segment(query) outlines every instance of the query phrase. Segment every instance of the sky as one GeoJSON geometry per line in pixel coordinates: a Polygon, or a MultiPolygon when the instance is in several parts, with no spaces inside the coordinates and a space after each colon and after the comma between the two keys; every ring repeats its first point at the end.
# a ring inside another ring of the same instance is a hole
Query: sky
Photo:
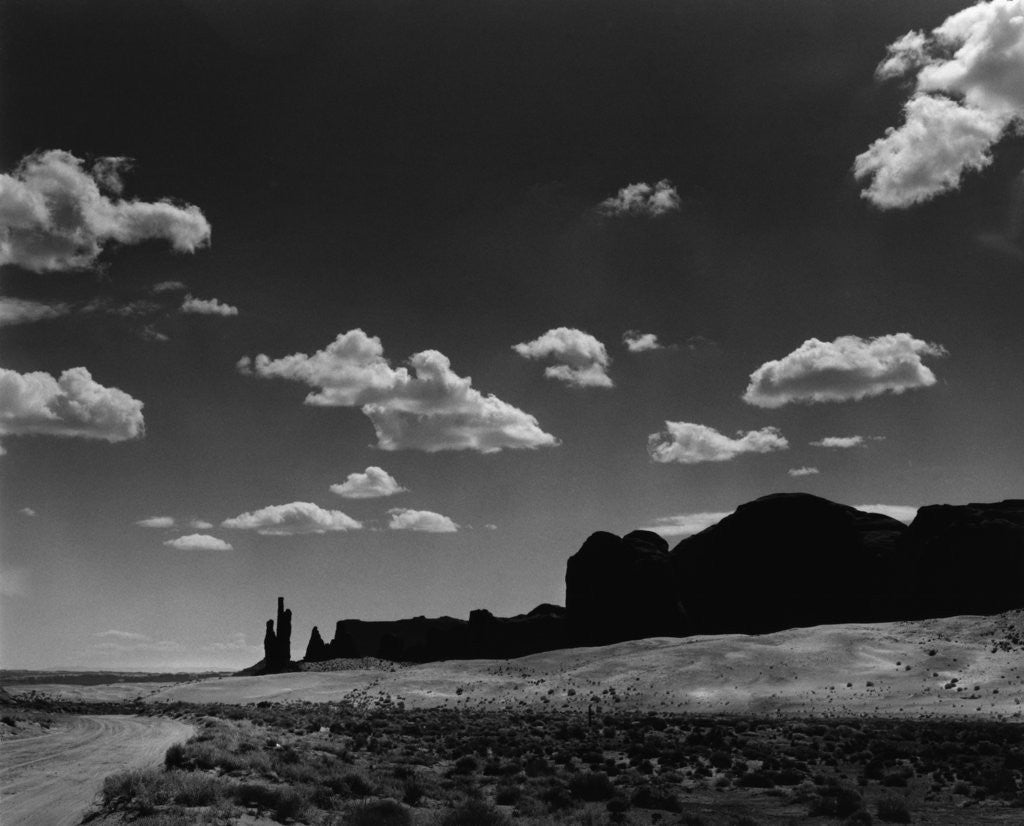
{"type": "Polygon", "coordinates": [[[174,0],[4,0],[0,17],[0,658],[4,668],[240,668],[261,658],[263,625],[282,595],[294,612],[293,655],[301,656],[313,624],[329,637],[338,618],[466,617],[476,607],[506,616],[564,600],[564,562],[593,531],[659,530],[672,544],[760,495],[797,490],[911,519],[921,504],[995,501],[1022,495],[1024,304],[1024,0],[932,0],[650,1],[174,0]]]}

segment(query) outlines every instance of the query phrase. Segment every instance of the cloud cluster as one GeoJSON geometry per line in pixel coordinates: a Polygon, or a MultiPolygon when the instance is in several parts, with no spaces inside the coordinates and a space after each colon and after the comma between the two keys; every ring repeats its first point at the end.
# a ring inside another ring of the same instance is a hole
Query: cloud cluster
{"type": "Polygon", "coordinates": [[[891,44],[876,73],[881,80],[914,74],[914,89],[904,108],[904,124],[891,129],[854,160],[854,173],[860,179],[871,179],[862,195],[881,209],[906,208],[958,187],[964,173],[989,166],[992,146],[1015,125],[1019,127],[1024,117],[1024,0],[992,0],[957,12],[929,34],[910,32],[891,44]]]}
{"type": "Polygon", "coordinates": [[[70,312],[70,307],[66,304],[48,304],[30,300],[6,297],[0,297],[0,326],[10,326],[44,320],[66,315],[70,312]]]}
{"type": "Polygon", "coordinates": [[[612,387],[613,383],[607,372],[610,361],[605,345],[593,336],[578,329],[561,327],[551,329],[534,340],[513,345],[513,350],[526,359],[552,359],[557,363],[546,368],[545,375],[549,378],[555,379],[576,387],[612,387]]]}
{"type": "Polygon", "coordinates": [[[357,328],[338,336],[330,345],[310,356],[300,353],[273,360],[264,355],[239,360],[239,371],[264,378],[279,378],[300,381],[317,389],[305,398],[306,404],[321,406],[359,407],[374,425],[379,447],[385,450],[416,449],[428,452],[467,449],[488,453],[507,448],[533,448],[558,444],[556,438],[540,429],[536,418],[490,394],[485,396],[473,387],[471,379],[458,376],[451,369],[449,359],[435,349],[416,353],[408,360],[413,372],[405,367],[393,368],[384,356],[381,341],[357,328]]]}
{"type": "Polygon", "coordinates": [[[157,529],[162,529],[174,527],[176,523],[175,518],[168,516],[155,516],[137,521],[135,524],[141,527],[157,529]]]}
{"type": "Polygon", "coordinates": [[[680,203],[678,193],[669,180],[663,179],[653,185],[646,183],[637,183],[621,188],[616,195],[601,202],[596,209],[602,214],[613,217],[628,215],[633,216],[656,217],[679,209],[680,203]]]}
{"type": "Polygon", "coordinates": [[[641,529],[652,531],[666,537],[682,537],[698,533],[715,524],[733,512],[698,512],[657,518],[653,525],[641,529]]]}
{"type": "Polygon", "coordinates": [[[807,476],[820,474],[818,468],[809,466],[803,466],[796,468],[792,468],[787,471],[788,475],[795,478],[805,477],[807,476]]]}
{"type": "Polygon", "coordinates": [[[273,505],[251,512],[247,512],[225,520],[220,524],[225,528],[254,531],[259,535],[278,536],[306,534],[323,534],[329,532],[356,530],[362,528],[362,523],[339,511],[323,509],[312,503],[298,501],[283,505],[273,505]]]}
{"type": "Polygon", "coordinates": [[[404,530],[435,533],[449,533],[458,532],[459,525],[448,517],[431,511],[396,508],[389,510],[390,520],[387,528],[394,530],[404,530]]]}
{"type": "Polygon", "coordinates": [[[848,449],[864,445],[865,441],[863,437],[859,435],[844,437],[830,436],[808,443],[812,446],[836,449],[848,449]]]}
{"type": "Polygon", "coordinates": [[[107,388],[95,382],[86,367],[76,367],[63,372],[58,379],[45,372],[20,373],[0,367],[0,435],[43,434],[57,436],[89,438],[115,442],[141,438],[144,434],[143,403],[117,388],[107,388]]]}
{"type": "Polygon", "coordinates": [[[631,353],[637,353],[660,349],[664,349],[664,346],[658,342],[657,335],[652,333],[642,333],[637,330],[628,330],[623,335],[623,342],[627,349],[631,353]]]}
{"type": "Polygon", "coordinates": [[[153,239],[167,240],[177,252],[192,252],[209,242],[210,226],[199,208],[191,205],[178,206],[167,200],[148,202],[116,198],[123,189],[120,173],[126,165],[123,158],[103,158],[87,170],[83,161],[65,150],[49,150],[24,157],[12,175],[0,174],[0,264],[14,264],[35,272],[57,271],[88,267],[93,264],[109,242],[131,244],[153,239]]]}
{"type": "Polygon", "coordinates": [[[854,505],[857,510],[873,513],[879,513],[888,516],[910,525],[916,515],[919,508],[914,506],[892,505],[880,504],[873,504],[869,505],[854,505]]]}
{"type": "Polygon", "coordinates": [[[180,537],[176,539],[165,541],[163,545],[179,550],[216,551],[229,551],[234,550],[230,544],[220,539],[210,535],[196,533],[180,537]]]}
{"type": "Polygon", "coordinates": [[[764,453],[788,449],[788,442],[775,427],[766,427],[755,431],[739,432],[736,438],[731,438],[707,426],[693,423],[665,421],[666,431],[652,434],[648,438],[648,452],[653,460],[660,463],[673,462],[687,464],[728,461],[744,453],[764,453]]]}
{"type": "Polygon", "coordinates": [[[395,478],[379,467],[370,466],[362,473],[355,472],[348,475],[344,483],[330,485],[330,491],[344,498],[357,499],[377,498],[391,496],[407,490],[400,486],[395,478]]]}
{"type": "Polygon", "coordinates": [[[943,347],[914,338],[906,332],[866,339],[855,336],[842,336],[829,343],[812,338],[781,359],[767,362],[753,372],[743,398],[747,403],[764,408],[778,408],[793,402],[834,402],[861,399],[889,392],[899,394],[908,389],[931,386],[937,381],[930,369],[921,362],[922,356],[941,356],[947,354],[943,347]]]}
{"type": "Polygon", "coordinates": [[[225,316],[225,317],[238,315],[239,311],[237,307],[224,303],[219,302],[218,298],[206,299],[195,298],[191,294],[187,294],[185,297],[180,309],[182,313],[191,314],[216,315],[225,316]]]}

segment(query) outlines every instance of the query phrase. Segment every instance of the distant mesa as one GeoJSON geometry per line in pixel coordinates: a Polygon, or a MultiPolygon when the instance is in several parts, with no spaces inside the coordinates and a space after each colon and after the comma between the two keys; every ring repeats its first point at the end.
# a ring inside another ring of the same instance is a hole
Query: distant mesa
{"type": "MultiPolygon", "coordinates": [[[[329,644],[314,626],[303,660],[308,663],[370,657],[402,662],[424,662],[451,659],[506,659],[573,646],[593,646],[649,637],[731,633],[762,634],[795,627],[854,622],[882,622],[967,614],[991,615],[1024,606],[1024,500],[958,506],[938,505],[922,507],[909,527],[888,516],[863,511],[808,494],[788,493],[765,496],[743,505],[716,524],[672,547],[657,533],[638,529],[621,537],[601,530],[591,535],[566,563],[566,608],[545,603],[525,614],[502,619],[482,609],[472,611],[468,620],[418,617],[394,621],[339,620],[329,644]]],[[[268,620],[263,661],[242,673],[276,673],[301,667],[290,659],[291,612],[279,597],[277,625],[268,620]]]]}

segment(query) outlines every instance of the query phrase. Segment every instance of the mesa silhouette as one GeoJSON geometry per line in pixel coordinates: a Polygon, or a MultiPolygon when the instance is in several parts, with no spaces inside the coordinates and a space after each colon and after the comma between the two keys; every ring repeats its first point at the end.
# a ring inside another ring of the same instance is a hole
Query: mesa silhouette
{"type": "Polygon", "coordinates": [[[883,514],[866,512],[805,493],[769,494],[748,503],[706,530],[681,540],[673,549],[656,533],[639,529],[621,537],[601,530],[591,535],[566,563],[566,607],[543,604],[526,614],[501,619],[484,609],[472,611],[468,620],[418,617],[394,621],[338,620],[329,644],[314,626],[301,666],[290,659],[291,614],[279,597],[276,631],[273,620],[267,622],[264,659],[241,674],[278,673],[329,661],[371,657],[399,662],[424,662],[449,659],[503,659],[574,646],[593,646],[657,636],[736,633],[762,634],[795,627],[854,622],[881,622],[969,614],[994,614],[1024,606],[1024,500],[956,506],[936,505],[921,507],[910,527],[883,514]]]}

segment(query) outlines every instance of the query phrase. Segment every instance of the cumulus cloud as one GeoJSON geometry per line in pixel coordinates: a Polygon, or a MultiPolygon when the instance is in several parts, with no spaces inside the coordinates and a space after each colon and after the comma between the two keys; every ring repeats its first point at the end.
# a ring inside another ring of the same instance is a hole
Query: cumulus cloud
{"type": "Polygon", "coordinates": [[[94,636],[111,639],[141,641],[150,639],[149,635],[115,629],[112,629],[101,632],[97,632],[94,636]]]}
{"type": "Polygon", "coordinates": [[[207,530],[214,528],[213,524],[208,521],[200,519],[191,519],[188,526],[196,530],[207,530]]]}
{"type": "Polygon", "coordinates": [[[658,342],[658,336],[652,333],[642,333],[637,330],[628,330],[623,335],[623,342],[630,353],[636,353],[660,349],[664,349],[664,346],[658,342]]]}
{"type": "Polygon", "coordinates": [[[323,509],[312,503],[299,501],[283,505],[273,505],[251,512],[247,512],[223,521],[221,525],[226,528],[254,531],[261,535],[277,536],[307,534],[323,534],[329,532],[356,530],[362,528],[362,523],[339,511],[323,509]]]}
{"type": "Polygon", "coordinates": [[[854,173],[860,179],[871,179],[862,195],[881,209],[906,208],[958,187],[964,173],[985,168],[992,162],[991,148],[1003,135],[1024,122],[1024,0],[992,0],[957,12],[929,34],[911,31],[891,44],[875,74],[881,79],[914,76],[913,91],[904,108],[904,124],[890,129],[854,161],[854,173]]]}
{"type": "Polygon", "coordinates": [[[857,435],[845,437],[831,436],[808,443],[812,446],[837,449],[847,449],[864,445],[865,441],[864,437],[857,435]]]}
{"type": "Polygon", "coordinates": [[[394,508],[388,512],[391,517],[387,528],[394,530],[404,530],[435,533],[450,533],[458,531],[459,527],[454,521],[447,517],[432,511],[394,508]]]}
{"type": "Polygon", "coordinates": [[[242,374],[299,381],[317,389],[306,397],[305,404],[320,406],[359,407],[375,427],[379,447],[385,450],[416,449],[428,452],[468,449],[486,453],[502,450],[557,445],[558,441],[539,427],[536,418],[490,394],[486,395],[472,387],[472,380],[453,373],[449,359],[435,349],[415,353],[409,361],[412,372],[405,367],[392,368],[377,337],[368,336],[359,328],[340,335],[332,343],[312,356],[300,353],[274,360],[264,355],[242,358],[237,365],[242,374]]]}
{"type": "Polygon", "coordinates": [[[899,394],[908,389],[931,386],[937,382],[934,373],[920,361],[926,355],[938,357],[946,354],[944,347],[917,339],[905,332],[868,339],[852,336],[840,337],[829,343],[812,338],[781,359],[767,362],[753,372],[743,398],[748,403],[763,408],[777,408],[793,402],[834,402],[861,399],[889,392],[899,394]]]}
{"type": "Polygon", "coordinates": [[[679,209],[680,203],[678,193],[669,180],[663,179],[654,184],[642,183],[631,184],[620,189],[616,195],[601,202],[596,209],[605,216],[622,216],[626,215],[637,216],[656,217],[679,209]]]}
{"type": "Polygon", "coordinates": [[[25,324],[54,318],[70,314],[70,307],[66,304],[48,304],[29,300],[6,297],[0,297],[0,326],[11,326],[19,324],[25,324]]]}
{"type": "Polygon", "coordinates": [[[124,158],[103,158],[88,170],[83,161],[65,150],[50,150],[25,156],[12,175],[0,174],[0,264],[14,264],[35,272],[57,271],[90,267],[109,242],[131,244],[153,239],[167,240],[177,252],[192,252],[210,242],[210,225],[197,206],[175,204],[168,200],[149,202],[108,197],[104,191],[118,197],[122,189],[121,172],[125,167],[124,158]]]}
{"type": "Polygon", "coordinates": [[[641,529],[652,531],[664,537],[678,537],[687,536],[698,533],[715,524],[733,512],[698,512],[657,518],[653,525],[641,529]]]}
{"type": "Polygon", "coordinates": [[[871,513],[879,513],[893,518],[910,525],[916,515],[919,508],[914,506],[875,504],[870,505],[855,505],[854,507],[859,510],[871,513]]]}
{"type": "Polygon", "coordinates": [[[229,543],[210,535],[196,533],[189,535],[182,536],[176,539],[164,541],[163,545],[179,550],[218,551],[227,551],[234,550],[229,543]]]}
{"type": "Polygon", "coordinates": [[[736,438],[731,438],[705,425],[683,422],[665,421],[666,431],[652,434],[648,438],[648,452],[653,460],[660,463],[678,462],[684,464],[727,461],[745,453],[764,453],[788,449],[788,442],[775,427],[766,427],[755,431],[739,432],[736,438]]]}
{"type": "Polygon", "coordinates": [[[534,340],[513,345],[513,350],[525,358],[532,359],[552,358],[557,363],[546,368],[545,375],[549,378],[559,380],[576,387],[613,387],[613,382],[606,372],[610,362],[605,345],[593,336],[577,329],[561,327],[549,330],[534,340]]]}
{"type": "Polygon", "coordinates": [[[818,468],[809,466],[804,466],[796,468],[792,468],[787,471],[788,475],[796,478],[819,474],[818,468]]]}
{"type": "Polygon", "coordinates": [[[348,475],[344,483],[335,484],[330,486],[330,491],[345,498],[361,499],[385,497],[397,494],[405,491],[392,476],[382,469],[375,466],[370,466],[362,473],[355,472],[348,475]]]}
{"type": "Polygon", "coordinates": [[[188,290],[187,285],[183,282],[175,280],[167,280],[158,283],[152,286],[151,291],[154,293],[173,292],[184,292],[188,290]]]}
{"type": "Polygon", "coordinates": [[[154,528],[161,529],[174,527],[176,523],[175,518],[168,516],[154,516],[135,522],[136,525],[147,528],[154,528]]]}
{"type": "Polygon", "coordinates": [[[238,308],[228,304],[219,302],[218,298],[206,299],[199,299],[187,294],[180,309],[182,313],[191,314],[230,316],[238,315],[238,308]]]}
{"type": "Polygon", "coordinates": [[[23,374],[0,368],[0,435],[46,434],[56,436],[89,438],[115,442],[139,438],[144,435],[143,403],[117,388],[107,388],[95,382],[86,367],[76,367],[63,372],[58,379],[43,371],[23,374]]]}

